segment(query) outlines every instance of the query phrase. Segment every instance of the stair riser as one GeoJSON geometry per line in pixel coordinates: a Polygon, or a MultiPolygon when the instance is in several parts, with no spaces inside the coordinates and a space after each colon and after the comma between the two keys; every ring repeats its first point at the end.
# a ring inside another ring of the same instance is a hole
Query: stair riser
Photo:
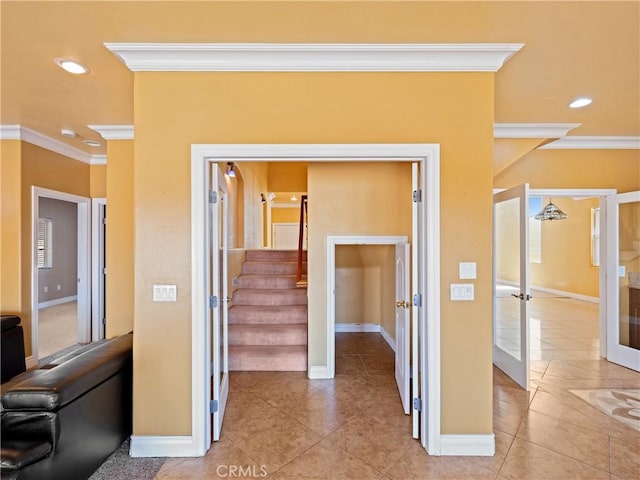
{"type": "Polygon", "coordinates": [[[297,271],[297,264],[292,262],[282,263],[252,262],[245,262],[242,266],[242,274],[276,275],[296,275],[297,271]]]}
{"type": "Polygon", "coordinates": [[[271,308],[247,306],[230,307],[228,320],[230,325],[233,324],[302,324],[307,324],[307,306],[292,306],[285,308],[271,308]]]}
{"type": "Polygon", "coordinates": [[[229,371],[306,371],[307,367],[306,352],[294,352],[267,354],[260,353],[256,354],[241,352],[237,355],[232,346],[229,350],[229,371]]]}
{"type": "Polygon", "coordinates": [[[297,305],[306,305],[307,301],[306,290],[251,290],[239,289],[233,295],[233,305],[263,306],[274,306],[297,305]]]}
{"type": "Polygon", "coordinates": [[[242,274],[238,279],[238,287],[241,288],[255,289],[259,288],[266,289],[291,289],[296,288],[296,277],[292,275],[288,276],[283,276],[267,275],[263,276],[253,275],[247,276],[242,274]]]}
{"type": "Polygon", "coordinates": [[[288,328],[273,330],[273,329],[242,325],[230,325],[228,333],[229,345],[307,345],[307,336],[306,325],[292,325],[288,328]]]}
{"type": "MultiPolygon", "coordinates": [[[[246,261],[265,262],[297,262],[299,252],[295,251],[260,250],[248,250],[246,253],[246,261]]],[[[303,250],[303,260],[306,260],[307,256],[307,252],[303,250]]]]}

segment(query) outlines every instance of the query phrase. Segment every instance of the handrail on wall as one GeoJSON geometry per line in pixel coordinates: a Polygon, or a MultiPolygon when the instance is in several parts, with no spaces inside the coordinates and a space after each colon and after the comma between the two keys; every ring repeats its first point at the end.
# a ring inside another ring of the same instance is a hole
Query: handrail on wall
{"type": "Polygon", "coordinates": [[[297,267],[296,280],[296,286],[303,287],[307,287],[307,280],[303,278],[303,247],[304,235],[305,219],[308,218],[307,203],[308,195],[301,195],[299,230],[298,245],[297,267]]]}

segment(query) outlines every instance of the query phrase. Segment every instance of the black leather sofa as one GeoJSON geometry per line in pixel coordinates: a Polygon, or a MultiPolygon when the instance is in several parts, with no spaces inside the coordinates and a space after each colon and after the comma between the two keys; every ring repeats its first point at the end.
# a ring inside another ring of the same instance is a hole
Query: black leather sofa
{"type": "Polygon", "coordinates": [[[26,371],[23,330],[20,324],[21,318],[15,315],[0,315],[1,335],[0,364],[1,376],[0,383],[5,383],[13,377],[26,371]]]}
{"type": "Polygon", "coordinates": [[[6,390],[4,384],[1,399],[1,471],[2,479],[74,480],[87,479],[122,442],[131,435],[132,417],[132,335],[128,334],[87,345],[76,351],[37,369],[28,371],[14,378],[6,390]]]}

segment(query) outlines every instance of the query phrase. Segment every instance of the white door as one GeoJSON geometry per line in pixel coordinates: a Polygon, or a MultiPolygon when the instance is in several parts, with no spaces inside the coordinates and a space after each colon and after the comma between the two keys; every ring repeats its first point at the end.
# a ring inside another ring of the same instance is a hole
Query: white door
{"type": "Polygon", "coordinates": [[[218,166],[214,164],[212,168],[211,185],[213,186],[209,201],[210,217],[209,233],[209,245],[211,273],[209,292],[210,292],[210,335],[211,343],[209,364],[210,368],[209,377],[211,381],[211,388],[210,410],[212,414],[212,431],[213,441],[219,441],[229,389],[228,368],[228,322],[227,283],[227,237],[228,225],[227,220],[228,210],[224,177],[218,166]]]}
{"type": "Polygon", "coordinates": [[[409,274],[409,252],[410,254],[409,244],[396,244],[395,258],[396,272],[396,306],[395,310],[396,340],[395,363],[395,376],[405,414],[409,414],[410,396],[410,371],[409,367],[410,339],[410,308],[411,304],[409,300],[410,293],[409,274]]]}
{"type": "Polygon", "coordinates": [[[640,191],[636,191],[607,197],[607,263],[608,267],[607,278],[607,360],[640,372],[640,191]]]}
{"type": "MultiPolygon", "coordinates": [[[[423,203],[417,192],[421,190],[419,164],[415,161],[412,165],[412,192],[415,192],[412,204],[412,232],[411,255],[411,291],[413,295],[412,299],[421,299],[421,282],[419,274],[419,265],[424,265],[424,259],[421,248],[423,240],[420,234],[422,230],[422,214],[421,210],[423,203]]],[[[416,399],[421,399],[420,390],[420,377],[422,373],[419,365],[419,334],[420,330],[418,321],[422,300],[412,302],[411,315],[411,398],[416,399]]],[[[420,438],[420,415],[422,406],[414,402],[412,412],[412,436],[416,439],[420,438]]]]}
{"type": "Polygon", "coordinates": [[[494,269],[493,358],[493,363],[523,388],[528,390],[529,378],[529,323],[528,304],[530,297],[529,283],[528,222],[529,186],[526,184],[494,195],[493,224],[494,229],[493,248],[494,269]]]}

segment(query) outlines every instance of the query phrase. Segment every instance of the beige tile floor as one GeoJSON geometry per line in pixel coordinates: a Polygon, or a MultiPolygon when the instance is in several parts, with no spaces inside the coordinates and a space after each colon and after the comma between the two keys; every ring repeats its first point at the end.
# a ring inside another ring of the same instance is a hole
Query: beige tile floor
{"type": "MultiPolygon", "coordinates": [[[[410,420],[402,412],[393,374],[393,353],[379,334],[336,334],[336,378],[332,380],[309,380],[304,373],[273,373],[235,372],[230,375],[230,393],[221,441],[214,445],[205,457],[196,459],[175,458],[166,460],[156,479],[258,478],[291,479],[420,479],[459,478],[524,479],[640,479],[640,418],[636,429],[594,407],[570,391],[582,389],[640,389],[640,374],[599,359],[597,355],[597,305],[569,299],[547,297],[532,304],[532,337],[536,338],[532,352],[532,389],[527,393],[498,370],[494,368],[494,429],[496,437],[496,455],[492,457],[431,457],[410,435],[410,420]]],[[[640,404],[631,400],[628,409],[638,418],[640,404]]]]}
{"type": "Polygon", "coordinates": [[[52,354],[77,343],[77,303],[75,301],[40,309],[38,313],[38,351],[40,359],[52,354]]]}

